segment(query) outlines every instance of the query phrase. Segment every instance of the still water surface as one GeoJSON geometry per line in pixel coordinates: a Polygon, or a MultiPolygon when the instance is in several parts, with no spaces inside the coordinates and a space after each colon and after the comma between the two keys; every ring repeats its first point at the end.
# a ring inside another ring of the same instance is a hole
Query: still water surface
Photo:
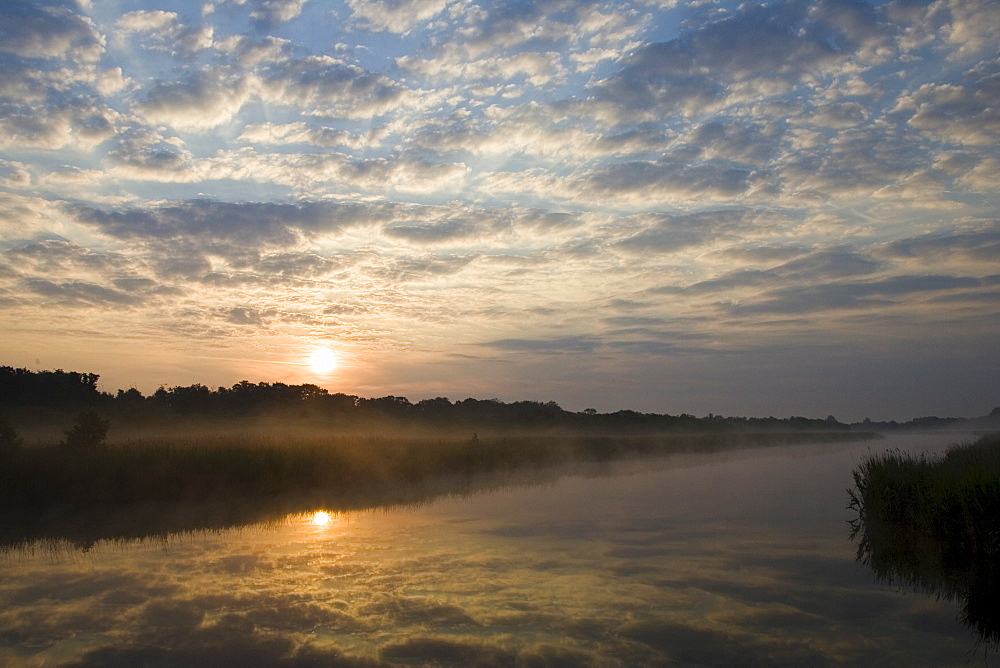
{"type": "Polygon", "coordinates": [[[331,508],[289,517],[281,522],[222,532],[203,532],[132,543],[99,542],[88,551],[41,546],[0,556],[0,665],[512,665],[530,666],[707,664],[772,665],[995,665],[956,619],[957,604],[878,583],[855,559],[855,545],[849,540],[847,494],[853,468],[867,452],[897,447],[911,451],[940,451],[962,436],[946,434],[861,443],[781,447],[629,462],[585,470],[539,484],[433,501],[419,506],[339,514],[331,508]]]}

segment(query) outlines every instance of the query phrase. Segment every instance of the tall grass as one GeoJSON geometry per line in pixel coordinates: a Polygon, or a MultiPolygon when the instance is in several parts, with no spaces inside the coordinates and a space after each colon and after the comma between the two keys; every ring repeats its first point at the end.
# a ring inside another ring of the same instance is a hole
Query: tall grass
{"type": "Polygon", "coordinates": [[[700,434],[631,437],[511,436],[488,438],[290,435],[283,438],[273,434],[207,435],[185,438],[129,440],[98,447],[76,448],[67,446],[19,447],[0,458],[0,548],[47,536],[63,536],[86,543],[88,537],[141,536],[176,527],[186,531],[200,526],[219,528],[271,518],[275,512],[307,511],[321,505],[332,510],[371,507],[425,499],[444,490],[467,490],[477,485],[490,485],[499,473],[549,469],[572,462],[600,462],[633,457],[828,440],[857,440],[859,434],[838,432],[829,434],[804,433],[700,434]],[[110,528],[86,532],[87,522],[110,528]]]}
{"type": "Polygon", "coordinates": [[[857,557],[882,581],[909,584],[932,594],[964,601],[962,620],[977,631],[982,639],[993,645],[1000,643],[1000,616],[995,611],[1000,595],[1000,434],[984,436],[975,442],[953,446],[939,459],[892,451],[869,457],[853,471],[854,488],[849,491],[850,506],[857,514],[851,522],[852,538],[858,541],[857,557]]]}
{"type": "MultiPolygon", "coordinates": [[[[203,437],[193,439],[128,441],[102,447],[80,448],[61,446],[23,448],[8,456],[0,475],[0,508],[159,502],[201,502],[212,498],[271,495],[317,489],[338,489],[407,484],[441,476],[477,475],[490,472],[556,465],[572,461],[598,461],[692,451],[709,451],[727,447],[780,444],[820,439],[820,434],[673,435],[658,437],[504,437],[489,439],[357,437],[279,438],[273,436],[203,437]]],[[[834,433],[827,436],[836,440],[856,439],[858,435],[834,433]]]]}

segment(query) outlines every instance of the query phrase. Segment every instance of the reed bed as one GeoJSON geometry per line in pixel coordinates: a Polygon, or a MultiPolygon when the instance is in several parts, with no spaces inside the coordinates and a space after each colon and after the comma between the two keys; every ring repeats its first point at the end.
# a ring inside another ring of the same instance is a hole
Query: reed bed
{"type": "Polygon", "coordinates": [[[473,476],[520,469],[548,467],[576,461],[608,461],[621,458],[824,440],[858,439],[858,434],[835,433],[827,434],[754,433],[741,435],[683,434],[648,437],[582,437],[562,436],[474,438],[391,437],[381,436],[282,437],[271,435],[228,435],[191,438],[133,440],[91,448],[71,448],[64,445],[23,448],[7,455],[0,471],[0,509],[147,503],[198,503],[218,498],[270,496],[319,490],[359,490],[412,484],[440,477],[473,476]]]}
{"type": "Polygon", "coordinates": [[[993,434],[951,448],[940,458],[890,451],[868,457],[853,472],[855,487],[849,491],[849,507],[858,514],[851,522],[853,539],[858,541],[857,558],[871,569],[878,579],[891,583],[904,583],[935,595],[963,601],[962,621],[979,633],[981,639],[995,647],[1000,641],[1000,616],[995,611],[995,602],[1000,599],[1000,434],[993,434]]]}
{"type": "Polygon", "coordinates": [[[409,435],[323,434],[309,428],[287,433],[261,430],[204,432],[167,438],[132,438],[97,447],[76,448],[65,445],[21,446],[0,452],[0,553],[64,541],[84,550],[100,540],[144,540],[193,531],[228,529],[263,522],[280,521],[285,515],[321,509],[347,511],[423,503],[443,495],[468,494],[532,480],[555,480],[569,466],[589,467],[621,459],[800,443],[836,442],[867,437],[856,433],[825,433],[668,434],[657,436],[494,435],[486,438],[419,434],[409,435]]]}
{"type": "Polygon", "coordinates": [[[920,535],[938,536],[965,553],[978,554],[1000,554],[1000,446],[1000,433],[982,437],[974,443],[959,444],[948,449],[942,458],[930,458],[926,454],[912,455],[897,450],[871,456],[860,464],[853,473],[855,487],[849,491],[851,507],[859,513],[853,523],[856,537],[861,531],[861,527],[877,525],[899,531],[908,531],[920,535]]]}

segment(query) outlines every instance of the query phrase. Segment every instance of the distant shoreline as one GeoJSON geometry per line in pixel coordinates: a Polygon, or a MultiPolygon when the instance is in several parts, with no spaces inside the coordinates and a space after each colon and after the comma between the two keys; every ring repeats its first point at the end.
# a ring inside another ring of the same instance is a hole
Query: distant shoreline
{"type": "Polygon", "coordinates": [[[369,398],[330,391],[312,384],[293,385],[243,381],[230,387],[210,388],[201,384],[161,388],[147,396],[133,388],[110,393],[97,390],[99,374],[60,370],[40,372],[0,365],[0,411],[32,444],[57,441],[79,411],[93,410],[112,422],[111,440],[123,440],[146,437],[152,429],[171,436],[185,428],[208,429],[283,428],[291,424],[322,432],[360,434],[414,432],[452,435],[491,434],[655,435],[663,433],[808,432],[854,431],[888,433],[917,430],[942,430],[979,431],[1000,430],[1000,407],[980,418],[923,417],[905,421],[843,423],[831,414],[825,418],[789,417],[753,417],[652,413],[624,410],[603,413],[591,408],[576,412],[565,410],[553,401],[513,401],[468,398],[455,401],[441,397],[412,402],[401,395],[369,398]]]}

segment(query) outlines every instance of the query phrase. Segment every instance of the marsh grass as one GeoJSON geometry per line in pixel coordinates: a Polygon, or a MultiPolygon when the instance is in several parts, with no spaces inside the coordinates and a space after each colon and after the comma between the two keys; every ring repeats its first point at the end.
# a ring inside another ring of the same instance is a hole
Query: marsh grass
{"type": "Polygon", "coordinates": [[[851,524],[851,537],[858,541],[857,559],[867,565],[881,582],[908,584],[936,596],[963,601],[962,621],[977,631],[981,639],[993,647],[1000,643],[1000,616],[994,611],[1000,596],[1000,434],[992,434],[973,442],[953,446],[940,458],[890,451],[868,457],[853,471],[854,486],[849,492],[849,508],[857,513],[851,524]]]}
{"type": "Polygon", "coordinates": [[[0,461],[0,548],[23,545],[29,540],[66,538],[79,543],[118,536],[134,538],[172,531],[231,527],[322,507],[332,510],[369,508],[417,501],[437,495],[492,485],[506,473],[557,469],[561,465],[746,447],[859,439],[857,433],[685,434],[634,437],[512,436],[461,438],[441,436],[288,435],[249,432],[160,439],[131,439],[84,449],[60,445],[16,448],[0,461]]]}
{"type": "MultiPolygon", "coordinates": [[[[165,440],[133,440],[86,449],[61,446],[23,448],[9,455],[0,475],[0,507],[41,507],[57,505],[124,504],[143,502],[196,502],[232,496],[262,496],[321,489],[407,484],[441,476],[475,475],[497,471],[553,466],[572,461],[604,461],[633,457],[823,440],[823,434],[758,434],[740,435],[673,435],[657,437],[502,437],[487,439],[370,437],[282,438],[267,435],[223,436],[165,440]]],[[[826,434],[828,440],[857,439],[857,434],[826,434]]]]}

